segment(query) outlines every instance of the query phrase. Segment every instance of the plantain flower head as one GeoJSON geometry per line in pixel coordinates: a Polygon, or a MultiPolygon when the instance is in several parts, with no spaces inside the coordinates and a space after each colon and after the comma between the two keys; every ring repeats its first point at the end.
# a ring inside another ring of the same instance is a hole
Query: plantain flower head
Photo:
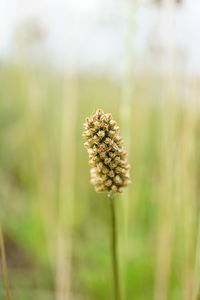
{"type": "Polygon", "coordinates": [[[89,157],[89,164],[91,167],[90,173],[91,175],[91,183],[94,185],[96,192],[119,193],[123,193],[123,187],[127,186],[131,183],[129,172],[130,166],[127,161],[127,152],[123,149],[124,143],[123,139],[119,136],[119,127],[116,122],[112,119],[112,115],[109,113],[105,114],[102,109],[98,109],[95,114],[90,117],[86,118],[84,125],[85,131],[83,132],[83,136],[87,141],[83,144],[87,150],[89,157]]]}

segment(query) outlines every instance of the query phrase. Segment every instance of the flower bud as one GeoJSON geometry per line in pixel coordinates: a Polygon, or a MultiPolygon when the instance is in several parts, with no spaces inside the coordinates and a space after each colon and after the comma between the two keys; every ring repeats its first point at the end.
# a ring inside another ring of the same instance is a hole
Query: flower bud
{"type": "Polygon", "coordinates": [[[95,114],[88,118],[87,117],[84,124],[85,132],[83,132],[83,137],[87,140],[84,144],[84,148],[86,146],[89,157],[89,163],[92,167],[90,172],[91,178],[91,182],[94,186],[96,192],[119,193],[123,193],[123,188],[131,183],[129,173],[130,166],[127,162],[127,153],[123,147],[124,143],[123,140],[119,134],[119,127],[116,122],[112,118],[112,114],[105,114],[102,109],[98,109],[95,114]]]}

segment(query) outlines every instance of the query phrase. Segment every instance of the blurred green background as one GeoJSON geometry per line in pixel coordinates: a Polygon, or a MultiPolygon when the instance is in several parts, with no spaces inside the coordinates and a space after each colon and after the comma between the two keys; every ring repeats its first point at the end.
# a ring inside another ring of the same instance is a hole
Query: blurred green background
{"type": "MultiPolygon", "coordinates": [[[[0,62],[0,218],[3,229],[12,299],[17,300],[52,300],[92,300],[113,299],[112,276],[110,252],[110,216],[107,196],[103,194],[96,194],[89,182],[89,169],[87,153],[83,147],[82,135],[84,118],[92,114],[99,108],[111,113],[121,129],[121,134],[125,140],[131,166],[131,175],[132,183],[125,193],[117,198],[121,278],[125,300],[199,300],[200,250],[199,213],[200,151],[200,106],[199,102],[200,80],[197,75],[185,79],[172,68],[163,74],[153,70],[149,71],[142,68],[140,72],[132,72],[130,65],[135,59],[127,44],[127,61],[126,70],[120,80],[105,73],[96,74],[80,72],[75,54],[65,71],[59,71],[45,63],[33,64],[20,55],[0,62]]],[[[0,299],[5,299],[5,290],[1,280],[0,299]]]]}

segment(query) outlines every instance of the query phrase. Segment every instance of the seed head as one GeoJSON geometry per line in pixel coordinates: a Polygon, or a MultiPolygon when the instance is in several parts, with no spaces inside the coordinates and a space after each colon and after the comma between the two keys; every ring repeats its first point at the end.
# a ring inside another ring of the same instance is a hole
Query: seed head
{"type": "Polygon", "coordinates": [[[88,153],[89,157],[89,163],[92,167],[90,172],[91,176],[91,183],[94,185],[96,192],[119,193],[123,192],[122,188],[131,184],[129,172],[130,166],[127,162],[127,152],[123,148],[124,142],[122,138],[120,137],[119,132],[120,129],[116,122],[112,119],[112,115],[109,113],[106,115],[102,109],[98,109],[95,114],[90,117],[86,118],[84,125],[85,131],[83,132],[83,136],[86,140],[83,147],[87,148],[88,153]]]}

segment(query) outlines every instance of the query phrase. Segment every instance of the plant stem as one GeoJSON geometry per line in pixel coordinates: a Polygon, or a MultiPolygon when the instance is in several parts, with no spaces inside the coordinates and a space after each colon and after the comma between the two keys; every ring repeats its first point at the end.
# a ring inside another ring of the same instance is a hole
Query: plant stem
{"type": "Polygon", "coordinates": [[[200,218],[199,218],[198,222],[197,237],[196,246],[195,261],[194,270],[193,287],[192,295],[191,299],[193,300],[200,299],[198,298],[199,294],[199,283],[200,265],[200,255],[199,257],[200,249],[200,218]]]}
{"type": "Polygon", "coordinates": [[[111,248],[112,262],[113,276],[113,280],[114,290],[115,300],[121,300],[120,282],[119,275],[119,266],[118,247],[118,239],[117,224],[116,213],[115,200],[112,194],[109,198],[110,202],[111,223],[111,248]]]}
{"type": "Polygon", "coordinates": [[[2,228],[0,223],[0,256],[2,260],[2,273],[3,279],[6,295],[6,300],[11,300],[10,286],[9,281],[8,271],[6,258],[5,249],[3,234],[2,228]]]}

